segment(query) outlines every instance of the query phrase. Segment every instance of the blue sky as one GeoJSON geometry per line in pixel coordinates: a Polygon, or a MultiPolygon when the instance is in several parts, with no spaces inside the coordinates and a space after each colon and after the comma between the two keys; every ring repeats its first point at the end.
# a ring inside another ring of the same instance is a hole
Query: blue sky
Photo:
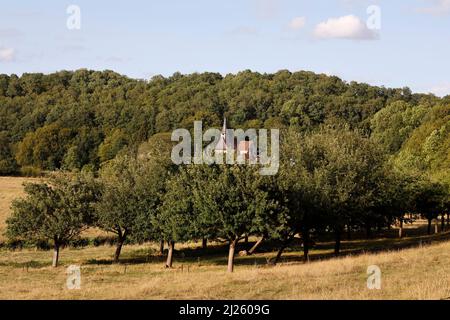
{"type": "Polygon", "coordinates": [[[450,0],[229,0],[225,1],[203,0],[154,0],[150,1],[132,0],[125,1],[87,0],[54,1],[46,0],[2,0],[0,7],[0,73],[48,72],[86,68],[99,70],[110,69],[135,78],[148,78],[157,74],[170,75],[177,71],[184,73],[210,71],[224,74],[247,69],[262,72],[274,72],[281,69],[305,70],[336,75],[348,81],[353,80],[391,87],[410,86],[415,92],[432,92],[438,95],[450,94],[450,0]],[[68,29],[67,20],[74,16],[66,10],[71,5],[79,6],[80,13],[80,29],[68,29]],[[378,6],[381,16],[367,14],[367,7],[378,6]],[[376,23],[367,25],[368,20],[376,23]],[[379,21],[381,29],[377,29],[379,21]]]}

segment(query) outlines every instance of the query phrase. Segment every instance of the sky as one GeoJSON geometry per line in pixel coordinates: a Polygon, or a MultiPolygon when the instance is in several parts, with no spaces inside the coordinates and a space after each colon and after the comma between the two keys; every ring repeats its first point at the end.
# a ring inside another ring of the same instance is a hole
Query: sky
{"type": "Polygon", "coordinates": [[[269,73],[284,69],[292,71],[306,70],[338,76],[347,81],[356,81],[389,87],[409,87],[415,92],[433,93],[440,96],[450,94],[450,0],[229,0],[225,1],[207,0],[130,0],[126,1],[86,0],[0,0],[0,73],[17,74],[36,72],[50,73],[55,71],[85,68],[99,70],[110,69],[133,78],[148,79],[159,74],[168,76],[176,72],[186,73],[205,72],[235,73],[246,69],[269,73]]]}

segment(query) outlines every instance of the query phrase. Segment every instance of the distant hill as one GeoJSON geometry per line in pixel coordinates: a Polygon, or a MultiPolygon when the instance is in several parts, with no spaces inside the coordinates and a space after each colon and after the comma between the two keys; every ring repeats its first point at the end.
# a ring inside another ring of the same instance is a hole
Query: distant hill
{"type": "Polygon", "coordinates": [[[178,127],[191,128],[194,120],[204,120],[204,126],[220,126],[223,116],[228,117],[231,127],[295,127],[303,131],[308,131],[325,122],[341,121],[370,134],[373,130],[391,154],[400,153],[399,158],[407,158],[406,154],[416,155],[420,153],[425,165],[431,170],[446,170],[448,163],[449,97],[441,99],[433,95],[414,94],[408,88],[392,89],[353,82],[348,83],[336,77],[302,71],[293,73],[284,70],[273,74],[263,74],[247,71],[223,76],[217,73],[208,73],[184,75],[177,73],[168,78],[157,76],[148,81],[131,79],[111,71],[98,72],[82,69],[75,71],[63,71],[51,74],[0,75],[0,174],[31,173],[35,170],[74,169],[88,168],[96,170],[103,161],[111,159],[123,148],[136,148],[155,133],[168,132],[178,127]],[[389,133],[395,142],[381,136],[383,132],[389,133]],[[378,123],[374,118],[379,111],[384,113],[378,116],[378,123]],[[392,119],[391,115],[400,121],[384,121],[392,119]],[[405,129],[400,127],[404,124],[409,126],[405,129]]]}

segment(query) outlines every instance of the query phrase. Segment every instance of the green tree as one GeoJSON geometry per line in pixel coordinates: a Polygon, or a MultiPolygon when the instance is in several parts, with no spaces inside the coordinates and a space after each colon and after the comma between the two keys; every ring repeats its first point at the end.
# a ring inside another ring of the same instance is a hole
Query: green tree
{"type": "Polygon", "coordinates": [[[443,214],[445,210],[444,205],[448,196],[448,191],[445,185],[439,182],[435,182],[424,176],[420,176],[416,181],[412,190],[414,197],[415,208],[415,212],[422,215],[428,222],[427,233],[431,235],[431,230],[432,220],[438,218],[439,214],[443,214]]]}
{"type": "Polygon", "coordinates": [[[158,201],[158,190],[152,166],[144,161],[139,161],[133,156],[124,154],[106,163],[101,169],[100,174],[101,188],[102,192],[100,201],[96,205],[95,225],[103,230],[117,234],[117,244],[114,256],[114,261],[118,262],[123,245],[128,238],[134,238],[139,240],[139,235],[149,237],[153,234],[150,222],[157,209],[158,201]]]}
{"type": "Polygon", "coordinates": [[[16,158],[18,163],[23,166],[34,166],[42,169],[53,170],[60,168],[64,155],[69,144],[73,137],[73,133],[70,129],[62,127],[57,122],[40,128],[35,133],[28,133],[25,137],[22,142],[19,143],[16,158]]]}
{"type": "Polygon", "coordinates": [[[98,153],[99,158],[101,162],[106,162],[104,161],[112,160],[122,149],[128,145],[128,140],[126,135],[124,131],[120,129],[117,129],[113,131],[111,135],[107,136],[103,143],[99,146],[98,153]]]}
{"type": "Polygon", "coordinates": [[[57,268],[59,256],[60,247],[65,244],[70,240],[80,235],[81,232],[86,229],[91,222],[94,211],[94,204],[98,197],[98,186],[91,175],[81,174],[72,176],[65,174],[57,174],[52,177],[48,183],[31,183],[25,184],[25,191],[26,197],[22,199],[15,199],[12,205],[12,215],[7,220],[7,234],[9,238],[15,238],[31,240],[47,239],[53,241],[54,249],[52,266],[57,268]]]}
{"type": "Polygon", "coordinates": [[[229,244],[228,267],[228,272],[233,272],[234,266],[235,251],[238,241],[242,239],[247,235],[261,230],[261,226],[257,222],[264,220],[264,217],[276,206],[268,196],[268,192],[264,188],[264,177],[259,174],[259,168],[255,166],[237,165],[231,166],[223,165],[207,167],[210,171],[206,174],[202,174],[200,180],[196,183],[192,192],[195,198],[195,204],[200,216],[201,226],[210,225],[214,222],[217,228],[215,232],[218,238],[225,239],[229,244]]]}
{"type": "Polygon", "coordinates": [[[173,256],[176,242],[184,242],[196,238],[195,228],[197,217],[195,213],[193,204],[191,183],[194,176],[188,170],[181,168],[178,173],[174,175],[166,182],[165,193],[162,198],[162,204],[156,216],[153,221],[154,225],[159,228],[163,240],[167,241],[169,248],[166,263],[166,268],[171,268],[173,263],[173,256]]]}
{"type": "Polygon", "coordinates": [[[377,207],[382,196],[380,190],[386,178],[385,171],[385,160],[382,151],[367,138],[345,126],[326,126],[310,134],[291,133],[286,140],[283,154],[285,158],[280,175],[284,193],[288,198],[288,208],[291,213],[290,236],[292,240],[297,232],[302,232],[306,250],[307,250],[310,229],[321,230],[333,230],[335,237],[335,253],[338,254],[340,250],[341,237],[344,227],[353,224],[370,228],[373,223],[377,223],[376,217],[383,219],[377,207]]]}
{"type": "Polygon", "coordinates": [[[7,133],[8,132],[2,131],[0,133],[0,175],[6,175],[15,173],[17,169],[17,165],[15,160],[14,158],[14,154],[11,147],[10,140],[7,133]]]}
{"type": "Polygon", "coordinates": [[[403,101],[398,101],[391,104],[377,113],[371,120],[372,134],[372,138],[383,146],[389,153],[393,154],[400,150],[403,144],[409,137],[416,128],[420,126],[427,112],[427,107],[423,106],[415,106],[403,101]]]}

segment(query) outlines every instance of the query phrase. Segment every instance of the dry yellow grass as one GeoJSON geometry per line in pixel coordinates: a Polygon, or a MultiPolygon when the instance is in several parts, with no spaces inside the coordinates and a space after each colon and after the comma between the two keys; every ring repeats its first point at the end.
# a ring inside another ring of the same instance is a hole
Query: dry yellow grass
{"type": "Polygon", "coordinates": [[[10,214],[10,207],[11,203],[14,199],[18,197],[23,196],[23,183],[29,181],[37,181],[37,179],[30,178],[14,177],[0,177],[0,241],[4,240],[4,233],[6,225],[5,223],[7,218],[10,214]]]}
{"type": "MultiPolygon", "coordinates": [[[[318,257],[329,254],[332,246],[323,245],[311,251],[311,255],[316,261],[306,264],[299,262],[286,262],[275,267],[268,267],[264,262],[275,253],[265,253],[247,257],[237,257],[235,274],[226,274],[226,252],[213,249],[207,259],[203,257],[201,251],[192,250],[197,244],[188,244],[177,248],[188,249],[177,252],[173,270],[163,269],[164,258],[156,255],[158,248],[156,244],[124,246],[121,264],[115,265],[110,264],[113,248],[109,246],[91,247],[80,249],[64,249],[61,253],[61,266],[55,269],[50,267],[52,252],[28,249],[20,251],[0,250],[0,299],[442,299],[450,297],[450,242],[444,242],[450,235],[418,236],[417,232],[423,222],[408,227],[407,233],[413,237],[402,239],[384,239],[344,241],[343,248],[345,253],[355,253],[361,250],[394,248],[423,241],[437,240],[441,242],[433,245],[375,254],[363,254],[328,260],[318,261],[318,257]],[[67,290],[66,285],[66,268],[73,263],[81,266],[82,280],[81,290],[67,290]],[[377,264],[382,270],[382,290],[370,290],[366,288],[367,266],[377,264]]],[[[0,178],[0,232],[4,231],[4,222],[9,213],[9,206],[12,199],[22,194],[22,183],[31,179],[21,178],[0,178]]],[[[282,256],[288,261],[301,256],[301,252],[288,252],[282,256]]]]}
{"type": "Polygon", "coordinates": [[[174,269],[166,271],[163,267],[163,258],[151,256],[149,262],[144,261],[147,254],[153,252],[149,246],[126,246],[124,250],[124,259],[141,257],[140,263],[112,265],[108,263],[114,249],[109,246],[62,250],[62,266],[56,269],[49,267],[51,252],[28,250],[15,252],[5,251],[0,254],[0,299],[213,299],[442,299],[450,297],[450,242],[445,242],[429,246],[376,254],[365,254],[309,263],[282,264],[275,267],[248,263],[257,257],[238,258],[236,272],[230,275],[225,272],[225,258],[205,261],[188,260],[178,257],[174,269]],[[82,279],[81,290],[68,290],[65,285],[66,277],[66,267],[70,264],[81,265],[82,279]],[[368,290],[366,284],[366,272],[368,265],[379,265],[382,272],[382,290],[368,290]]]}

